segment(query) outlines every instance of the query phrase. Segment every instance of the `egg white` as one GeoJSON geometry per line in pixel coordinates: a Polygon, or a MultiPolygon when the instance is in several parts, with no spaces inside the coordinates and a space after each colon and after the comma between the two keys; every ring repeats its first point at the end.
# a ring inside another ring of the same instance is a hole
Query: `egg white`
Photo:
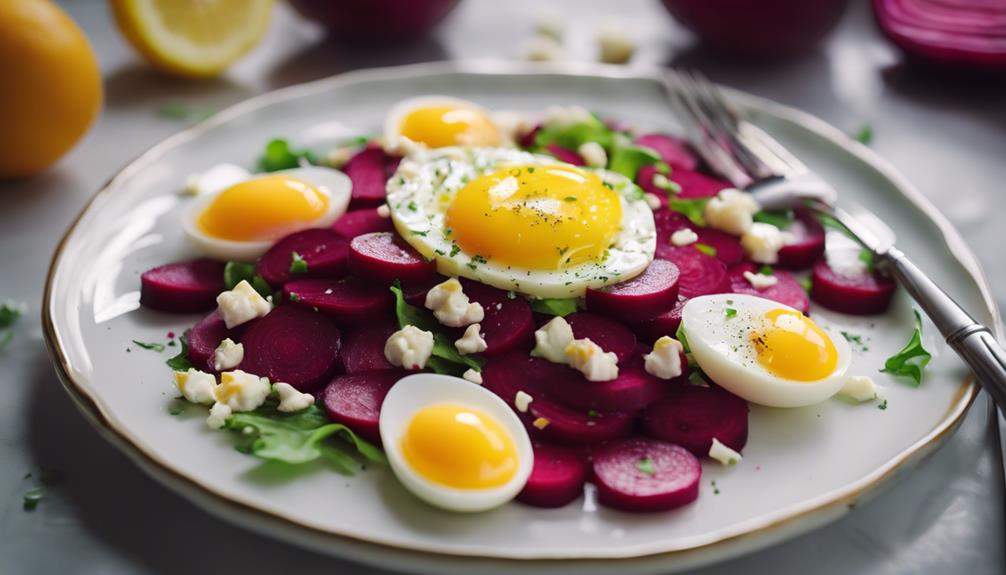
{"type": "Polygon", "coordinates": [[[449,147],[430,150],[420,150],[403,159],[387,186],[388,204],[395,227],[406,241],[426,258],[435,260],[438,270],[445,275],[466,277],[505,290],[512,290],[542,298],[565,298],[582,296],[588,288],[597,288],[625,281],[643,272],[653,259],[656,245],[656,234],[652,212],[639,188],[624,176],[603,170],[585,170],[597,172],[620,195],[622,216],[621,227],[604,262],[587,262],[559,270],[532,270],[479,259],[479,255],[457,250],[446,229],[446,212],[458,191],[473,179],[512,164],[554,165],[562,163],[552,157],[506,148],[471,148],[449,147]]]}
{"type": "Polygon", "coordinates": [[[416,496],[432,505],[453,511],[466,512],[484,511],[499,506],[513,499],[525,485],[533,467],[534,456],[528,433],[518,417],[503,400],[483,387],[456,377],[430,373],[418,373],[399,380],[388,393],[381,407],[379,423],[380,436],[392,470],[401,483],[416,496]],[[406,461],[402,452],[401,445],[405,432],[414,415],[424,407],[444,403],[457,404],[480,410],[496,420],[511,437],[517,450],[518,467],[513,477],[504,485],[483,489],[459,489],[437,484],[418,474],[406,461]]]}
{"type": "MultiPolygon", "coordinates": [[[[195,248],[202,254],[215,259],[239,261],[253,261],[265,252],[280,239],[255,241],[240,241],[217,238],[207,234],[200,229],[197,222],[201,214],[226,188],[222,188],[214,193],[198,197],[182,215],[181,223],[185,233],[195,248]]],[[[298,168],[278,171],[268,174],[255,174],[241,181],[246,181],[266,175],[286,174],[311,184],[328,195],[328,208],[321,217],[300,228],[330,227],[335,220],[346,212],[351,196],[352,182],[343,172],[332,169],[316,166],[306,166],[298,168]]],[[[291,229],[286,233],[294,233],[300,229],[291,229]]]]}
{"type": "Polygon", "coordinates": [[[717,384],[752,403],[774,407],[800,407],[824,401],[838,392],[846,381],[852,355],[848,343],[842,338],[829,337],[836,348],[838,361],[833,373],[821,379],[807,382],[784,379],[769,372],[758,362],[755,349],[749,336],[763,325],[765,313],[776,308],[797,311],[788,306],[756,296],[737,294],[717,294],[693,298],[686,303],[682,311],[682,325],[693,357],[705,374],[717,384]],[[725,312],[727,308],[738,310],[735,316],[728,318],[725,312]]]}

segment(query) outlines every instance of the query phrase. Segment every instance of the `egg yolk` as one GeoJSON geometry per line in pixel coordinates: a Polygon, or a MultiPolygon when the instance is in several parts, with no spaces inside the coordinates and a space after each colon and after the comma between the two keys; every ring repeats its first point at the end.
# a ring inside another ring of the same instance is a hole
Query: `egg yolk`
{"type": "Polygon", "coordinates": [[[272,240],[309,225],[324,215],[328,209],[329,197],[325,192],[302,180],[281,174],[273,174],[241,182],[221,192],[199,216],[198,226],[207,235],[221,239],[237,241],[272,240]]]}
{"type": "Polygon", "coordinates": [[[765,314],[766,326],[751,336],[759,363],[771,373],[785,379],[805,382],[823,379],[835,371],[838,361],[838,356],[836,348],[828,335],[810,319],[798,311],[779,309],[774,309],[765,314]]]}
{"type": "Polygon", "coordinates": [[[423,477],[437,484],[460,489],[481,489],[497,487],[505,484],[517,473],[518,459],[515,445],[511,436],[494,418],[479,410],[455,404],[436,404],[424,408],[414,415],[408,425],[401,443],[402,454],[410,467],[423,477]]]}
{"type": "Polygon", "coordinates": [[[447,225],[451,232],[451,238],[467,253],[483,257],[501,264],[536,270],[556,270],[590,261],[600,261],[618,232],[621,224],[622,211],[619,195],[604,184],[599,176],[573,166],[557,165],[522,165],[502,169],[473,180],[460,190],[447,210],[447,225]]]}
{"type": "Polygon", "coordinates": [[[449,146],[494,146],[499,144],[501,139],[497,127],[485,114],[477,110],[448,106],[429,106],[414,109],[404,116],[399,125],[400,135],[434,148],[449,146]]]}

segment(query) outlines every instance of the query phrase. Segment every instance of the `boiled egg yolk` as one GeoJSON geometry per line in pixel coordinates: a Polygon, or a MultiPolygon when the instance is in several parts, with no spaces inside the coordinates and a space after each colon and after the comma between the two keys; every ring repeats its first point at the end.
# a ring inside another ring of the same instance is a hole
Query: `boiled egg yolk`
{"type": "Polygon", "coordinates": [[[220,239],[236,241],[251,241],[272,240],[304,227],[325,215],[329,202],[328,194],[305,181],[285,175],[276,174],[259,177],[236,184],[220,193],[198,217],[198,227],[208,235],[220,239]]]}
{"type": "Polygon", "coordinates": [[[838,363],[838,353],[829,336],[809,318],[795,310],[774,309],[765,313],[764,317],[766,321],[764,327],[752,335],[752,341],[760,364],[773,374],[789,380],[809,382],[822,379],[832,374],[838,363]]]}
{"type": "Polygon", "coordinates": [[[407,427],[401,443],[402,454],[410,467],[421,476],[437,484],[460,489],[485,489],[504,485],[517,474],[518,458],[515,444],[508,432],[492,417],[480,410],[454,404],[435,404],[422,409],[413,416],[407,427]]]}
{"type": "Polygon", "coordinates": [[[502,169],[475,179],[459,191],[447,211],[447,225],[451,232],[450,238],[467,252],[506,265],[536,270],[556,270],[590,261],[600,261],[620,228],[622,212],[619,195],[603,183],[599,176],[573,166],[555,165],[522,165],[502,169]]]}
{"type": "Polygon", "coordinates": [[[428,106],[411,110],[400,120],[399,131],[400,135],[433,148],[449,146],[494,146],[500,143],[500,134],[494,123],[480,110],[451,106],[428,106]]]}

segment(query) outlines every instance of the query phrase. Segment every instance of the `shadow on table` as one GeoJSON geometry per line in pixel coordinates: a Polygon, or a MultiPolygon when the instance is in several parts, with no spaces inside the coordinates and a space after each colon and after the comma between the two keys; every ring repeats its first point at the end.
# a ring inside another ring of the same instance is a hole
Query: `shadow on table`
{"type": "Polygon", "coordinates": [[[1006,76],[997,76],[990,73],[936,67],[908,59],[883,69],[881,75],[887,88],[896,93],[898,97],[911,100],[945,114],[951,113],[975,116],[985,122],[991,119],[1006,129],[1006,76]]]}
{"type": "Polygon", "coordinates": [[[189,99],[201,101],[213,100],[215,96],[234,100],[234,92],[248,91],[229,79],[226,75],[210,78],[188,79],[169,76],[139,62],[134,63],[118,68],[105,78],[105,102],[110,112],[118,109],[145,105],[153,101],[161,101],[168,97],[182,100],[189,99]]]}

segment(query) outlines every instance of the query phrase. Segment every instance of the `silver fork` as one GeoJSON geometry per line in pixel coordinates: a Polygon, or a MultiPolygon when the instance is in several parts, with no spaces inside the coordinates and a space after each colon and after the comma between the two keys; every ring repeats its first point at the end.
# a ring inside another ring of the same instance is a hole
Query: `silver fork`
{"type": "Polygon", "coordinates": [[[737,187],[749,191],[766,210],[806,207],[833,217],[852,234],[907,291],[931,319],[946,341],[974,372],[980,383],[1002,410],[1006,408],[1006,353],[993,336],[989,328],[979,323],[894,246],[894,234],[876,215],[860,209],[855,216],[836,205],[837,194],[833,187],[806,167],[803,163],[768,134],[743,118],[716,86],[697,73],[667,70],[663,78],[665,88],[690,141],[709,166],[737,187]]]}

